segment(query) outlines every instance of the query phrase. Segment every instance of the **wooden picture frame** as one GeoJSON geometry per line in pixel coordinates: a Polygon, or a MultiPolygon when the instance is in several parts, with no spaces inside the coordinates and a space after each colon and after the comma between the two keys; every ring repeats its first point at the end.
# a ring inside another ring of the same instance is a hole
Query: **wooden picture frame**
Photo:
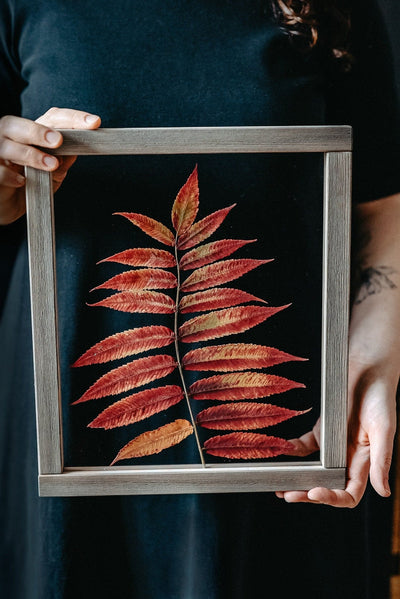
{"type": "Polygon", "coordinates": [[[346,473],[347,397],[347,344],[348,324],[352,132],[349,126],[299,126],[295,127],[264,127],[101,129],[94,131],[62,130],[64,142],[54,153],[59,155],[118,154],[285,153],[324,153],[324,177],[323,240],[321,434],[320,462],[289,462],[226,464],[161,466],[63,467],[62,421],[56,292],[55,235],[51,173],[26,167],[27,220],[30,267],[39,478],[39,495],[47,496],[113,495],[265,491],[307,489],[317,486],[344,488],[346,473]]]}

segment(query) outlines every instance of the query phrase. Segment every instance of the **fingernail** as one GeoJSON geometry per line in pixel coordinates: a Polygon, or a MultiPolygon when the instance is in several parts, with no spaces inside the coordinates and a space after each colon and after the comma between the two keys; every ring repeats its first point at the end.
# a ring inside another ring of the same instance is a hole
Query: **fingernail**
{"type": "Polygon", "coordinates": [[[93,115],[86,115],[85,117],[85,121],[86,123],[91,125],[95,123],[98,119],[100,117],[93,115]]]}
{"type": "Polygon", "coordinates": [[[17,183],[22,184],[26,183],[25,182],[25,177],[19,174],[17,174],[16,179],[17,183]]]}
{"type": "Polygon", "coordinates": [[[57,164],[57,159],[51,156],[46,156],[43,158],[43,162],[47,167],[52,168],[56,166],[57,164]]]}
{"type": "Polygon", "coordinates": [[[54,145],[60,142],[61,140],[61,134],[57,132],[53,131],[47,131],[45,135],[47,142],[53,145],[54,145]]]}

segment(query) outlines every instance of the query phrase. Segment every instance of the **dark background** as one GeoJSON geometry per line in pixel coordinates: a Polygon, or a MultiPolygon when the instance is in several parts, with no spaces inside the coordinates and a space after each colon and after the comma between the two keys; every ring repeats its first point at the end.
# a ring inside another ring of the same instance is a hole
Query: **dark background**
{"type": "MultiPolygon", "coordinates": [[[[0,227],[0,315],[2,309],[6,294],[14,256],[18,243],[18,239],[25,225],[25,219],[20,219],[20,221],[9,226],[0,227]]],[[[399,99],[400,97],[400,0],[378,0],[386,21],[393,49],[394,67],[396,83],[399,99]]]]}
{"type": "Polygon", "coordinates": [[[400,92],[400,35],[399,37],[400,29],[400,4],[399,0],[378,0],[386,19],[387,25],[391,39],[393,48],[395,68],[397,88],[399,94],[400,92]]]}

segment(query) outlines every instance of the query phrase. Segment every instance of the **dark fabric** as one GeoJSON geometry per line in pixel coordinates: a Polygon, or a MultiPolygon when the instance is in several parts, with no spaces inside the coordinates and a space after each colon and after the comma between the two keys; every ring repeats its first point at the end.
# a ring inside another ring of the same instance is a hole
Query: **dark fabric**
{"type": "MultiPolygon", "coordinates": [[[[315,506],[288,506],[269,494],[38,499],[26,243],[21,242],[1,323],[0,396],[0,524],[1,536],[0,592],[11,599],[67,599],[80,596],[149,599],[217,599],[256,598],[278,588],[281,596],[362,599],[387,597],[386,557],[388,537],[377,538],[375,517],[387,531],[389,503],[368,496],[354,512],[315,506]]],[[[100,114],[104,126],[200,126],[353,123],[356,143],[355,199],[370,200],[398,191],[396,114],[385,38],[371,2],[362,2],[363,11],[355,11],[354,50],[357,62],[352,75],[337,74],[320,53],[299,54],[261,5],[238,0],[112,2],[90,0],[74,4],[61,0],[1,2],[1,89],[7,91],[3,111],[19,113],[19,93],[22,116],[36,118],[52,106],[66,106],[100,114]]],[[[238,202],[217,236],[259,239],[240,253],[244,257],[275,258],[274,262],[240,280],[238,286],[276,305],[293,302],[293,306],[264,328],[256,329],[244,340],[270,344],[309,358],[309,362],[283,365],[273,371],[306,383],[305,393],[296,395],[296,408],[315,407],[298,425],[305,433],[318,415],[320,341],[319,304],[321,243],[315,241],[321,228],[321,160],[319,156],[269,158],[258,156],[116,158],[80,158],[56,197],[58,291],[66,464],[73,465],[108,464],[118,448],[140,430],[88,431],[86,425],[106,404],[69,406],[104,369],[71,372],[70,365],[89,345],[118,330],[149,323],[147,317],[88,308],[89,290],[116,272],[115,265],[95,265],[101,258],[129,247],[157,245],[112,212],[139,211],[168,224],[172,199],[196,163],[199,167],[201,201],[199,216],[238,202]]],[[[191,461],[197,457],[187,444],[159,458],[191,461]]],[[[153,417],[154,428],[170,420],[166,413],[153,417]]],[[[289,437],[292,424],[282,429],[289,437]]]]}

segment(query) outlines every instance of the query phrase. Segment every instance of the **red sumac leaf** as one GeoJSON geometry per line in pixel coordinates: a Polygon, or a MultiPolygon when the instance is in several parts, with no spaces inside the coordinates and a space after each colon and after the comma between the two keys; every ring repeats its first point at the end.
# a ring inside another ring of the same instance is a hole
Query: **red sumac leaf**
{"type": "Polygon", "coordinates": [[[169,289],[177,287],[177,280],[174,274],[162,269],[157,269],[145,268],[138,270],[132,270],[121,273],[111,278],[102,284],[94,288],[92,291],[100,289],[113,289],[121,291],[131,291],[145,289],[169,289]]]}
{"type": "Polygon", "coordinates": [[[231,459],[261,459],[274,457],[291,451],[293,447],[289,441],[279,438],[256,433],[246,433],[237,432],[224,435],[220,435],[210,438],[205,442],[204,447],[207,453],[216,456],[231,459]]]}
{"type": "Polygon", "coordinates": [[[156,413],[163,411],[180,402],[184,397],[182,389],[174,384],[153,389],[148,389],[137,393],[123,399],[111,405],[98,415],[87,427],[110,429],[117,427],[129,425],[145,419],[156,413]]]}
{"type": "Polygon", "coordinates": [[[181,313],[188,313],[208,311],[235,306],[239,304],[255,301],[266,303],[265,301],[253,295],[238,289],[230,288],[220,288],[216,289],[211,289],[186,295],[180,300],[179,309],[181,313]]]}
{"type": "Polygon", "coordinates": [[[196,166],[186,182],[178,193],[173,206],[171,215],[172,219],[172,223],[178,235],[180,235],[186,231],[193,223],[196,217],[198,211],[199,201],[198,174],[196,166]]]}
{"type": "Polygon", "coordinates": [[[305,413],[310,410],[298,411],[288,409],[270,404],[257,403],[251,402],[238,402],[231,404],[225,404],[211,407],[200,412],[197,417],[197,421],[202,427],[217,430],[248,430],[269,427],[305,413]]]}
{"type": "Polygon", "coordinates": [[[194,271],[183,283],[181,287],[183,292],[192,292],[217,286],[236,279],[257,267],[272,261],[270,260],[240,259],[233,259],[218,262],[205,266],[194,271]]]}
{"type": "Polygon", "coordinates": [[[217,338],[232,334],[240,333],[257,325],[282,310],[288,307],[288,305],[278,307],[260,306],[240,306],[217,311],[195,317],[183,324],[179,329],[179,336],[181,341],[188,343],[217,338]]]}
{"type": "Polygon", "coordinates": [[[187,437],[193,433],[193,427],[187,420],[179,419],[152,431],[145,432],[131,441],[121,449],[111,464],[112,465],[121,460],[140,457],[147,456],[159,453],[163,450],[178,444],[187,437]]]}
{"type": "Polygon", "coordinates": [[[279,376],[254,372],[239,372],[228,374],[216,375],[206,378],[197,381],[190,386],[190,394],[193,399],[200,400],[206,399],[213,400],[230,400],[253,399],[265,397],[276,394],[282,393],[295,388],[304,388],[305,385],[279,376]]]}
{"type": "Polygon", "coordinates": [[[158,379],[162,378],[173,372],[177,365],[175,360],[172,356],[166,355],[156,355],[137,359],[135,361],[125,364],[110,371],[98,379],[74,404],[80,403],[94,399],[100,398],[111,395],[115,395],[146,384],[158,379]]]}
{"type": "Polygon", "coordinates": [[[209,346],[196,349],[189,352],[184,356],[182,362],[186,370],[193,370],[198,371],[207,370],[224,371],[226,372],[239,370],[264,368],[288,361],[304,361],[305,359],[283,352],[275,348],[253,344],[238,343],[232,344],[209,346]]]}
{"type": "Polygon", "coordinates": [[[160,242],[168,246],[174,246],[175,240],[173,233],[165,225],[154,219],[138,213],[128,213],[122,212],[120,213],[114,213],[114,214],[123,216],[142,230],[146,234],[160,242]]]}
{"type": "Polygon", "coordinates": [[[137,292],[124,291],[113,295],[93,304],[87,304],[90,306],[106,307],[123,312],[136,313],[146,313],[171,314],[175,312],[175,303],[172,298],[165,294],[153,291],[135,291],[137,292]]]}
{"type": "Polygon", "coordinates": [[[77,367],[99,363],[102,363],[123,358],[127,356],[136,354],[153,349],[167,346],[172,343],[174,339],[174,335],[172,330],[164,326],[157,326],[153,325],[124,331],[108,337],[97,343],[86,351],[72,366],[77,367]]]}
{"type": "Polygon", "coordinates": [[[197,245],[209,237],[217,230],[224,220],[229,212],[236,204],[217,211],[207,216],[201,220],[193,224],[178,240],[178,248],[182,250],[191,248],[197,245]]]}
{"type": "Polygon", "coordinates": [[[113,262],[135,267],[139,267],[144,266],[158,268],[171,268],[177,265],[173,254],[165,250],[149,248],[133,248],[135,249],[130,249],[120,252],[102,260],[98,263],[113,262]]]}
{"type": "Polygon", "coordinates": [[[185,270],[194,269],[211,263],[217,260],[220,260],[230,255],[245,245],[257,241],[255,240],[247,240],[226,239],[206,244],[190,251],[183,255],[180,261],[180,269],[185,270]]]}

